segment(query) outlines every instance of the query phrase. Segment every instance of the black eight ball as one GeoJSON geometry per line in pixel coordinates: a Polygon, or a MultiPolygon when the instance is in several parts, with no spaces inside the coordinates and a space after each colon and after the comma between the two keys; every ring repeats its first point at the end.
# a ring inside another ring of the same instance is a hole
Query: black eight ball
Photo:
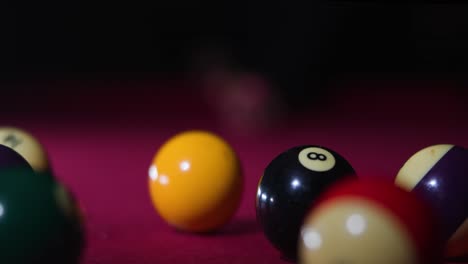
{"type": "Polygon", "coordinates": [[[258,186],[256,200],[256,212],[257,218],[267,238],[282,254],[287,259],[296,261],[297,251],[297,244],[300,227],[306,214],[314,201],[328,187],[334,183],[345,178],[356,177],[356,173],[350,164],[339,154],[327,148],[320,146],[307,145],[292,148],[282,153],[270,162],[266,168],[258,186]]]}

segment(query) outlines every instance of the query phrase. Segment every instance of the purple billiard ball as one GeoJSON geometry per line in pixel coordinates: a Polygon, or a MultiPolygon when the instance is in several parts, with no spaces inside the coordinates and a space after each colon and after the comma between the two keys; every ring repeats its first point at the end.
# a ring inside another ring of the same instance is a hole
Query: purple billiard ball
{"type": "Polygon", "coordinates": [[[2,145],[0,145],[0,169],[14,168],[19,167],[23,167],[32,168],[28,162],[19,154],[14,150],[6,146],[2,145]]]}
{"type": "Polygon", "coordinates": [[[447,241],[446,256],[455,258],[457,257],[468,256],[468,152],[465,148],[458,146],[446,144],[440,144],[427,147],[414,154],[404,165],[400,170],[396,178],[396,184],[405,189],[419,195],[435,208],[443,222],[444,234],[447,241]]]}

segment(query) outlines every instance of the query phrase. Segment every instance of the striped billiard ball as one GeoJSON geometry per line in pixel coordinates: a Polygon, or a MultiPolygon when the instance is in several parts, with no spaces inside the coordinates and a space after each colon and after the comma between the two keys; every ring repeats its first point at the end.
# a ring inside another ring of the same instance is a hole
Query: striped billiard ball
{"type": "Polygon", "coordinates": [[[299,252],[299,263],[304,264],[329,263],[338,264],[369,264],[373,263],[386,264],[442,264],[443,245],[440,233],[440,226],[431,207],[415,194],[406,191],[394,185],[391,181],[359,180],[339,183],[333,186],[320,198],[306,217],[301,229],[299,252]]]}
{"type": "Polygon", "coordinates": [[[455,257],[468,256],[468,222],[467,218],[468,214],[468,151],[462,147],[448,144],[441,144],[427,147],[419,151],[409,158],[399,172],[396,178],[396,184],[407,190],[414,192],[421,196],[435,208],[442,220],[443,224],[444,237],[447,241],[446,254],[447,257],[455,257]]]}
{"type": "Polygon", "coordinates": [[[0,145],[0,169],[12,168],[19,167],[24,167],[28,168],[32,170],[32,168],[29,164],[22,156],[12,149],[3,145],[0,145]]]}
{"type": "Polygon", "coordinates": [[[14,127],[0,127],[0,145],[9,147],[14,150],[24,158],[31,166],[35,171],[47,171],[49,168],[49,163],[48,156],[44,147],[32,134],[22,129],[14,127]]]}

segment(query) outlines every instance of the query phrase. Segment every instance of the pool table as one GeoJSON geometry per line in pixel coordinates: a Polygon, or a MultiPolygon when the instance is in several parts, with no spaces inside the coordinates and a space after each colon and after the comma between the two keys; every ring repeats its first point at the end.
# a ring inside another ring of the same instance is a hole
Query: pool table
{"type": "Polygon", "coordinates": [[[252,131],[238,131],[227,125],[190,81],[158,80],[151,79],[118,81],[112,80],[41,80],[8,85],[30,94],[20,93],[11,96],[9,102],[2,106],[2,123],[24,128],[34,134],[47,149],[53,170],[58,178],[69,186],[80,200],[86,216],[87,244],[83,264],[226,263],[287,263],[266,239],[256,221],[255,212],[255,198],[257,185],[263,170],[272,158],[289,147],[302,144],[321,144],[334,149],[350,161],[360,177],[378,177],[393,178],[407,159],[420,148],[439,143],[447,143],[468,146],[468,95],[462,83],[443,81],[392,81],[384,80],[340,82],[324,97],[311,99],[311,104],[299,112],[291,112],[269,126],[252,131]],[[196,235],[176,231],[166,225],[153,208],[148,191],[148,168],[155,152],[162,143],[175,133],[191,129],[206,129],[217,133],[231,143],[241,159],[245,180],[242,202],[232,221],[216,234],[196,235]]]}

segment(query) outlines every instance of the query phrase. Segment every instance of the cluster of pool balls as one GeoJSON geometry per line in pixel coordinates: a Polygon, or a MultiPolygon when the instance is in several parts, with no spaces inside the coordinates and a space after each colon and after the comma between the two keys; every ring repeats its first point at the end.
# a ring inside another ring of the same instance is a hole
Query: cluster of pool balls
{"type": "MultiPolygon", "coordinates": [[[[304,145],[290,148],[272,159],[259,179],[255,201],[257,219],[268,241],[279,250],[285,259],[305,264],[326,263],[342,264],[361,263],[399,264],[432,263],[443,263],[444,258],[467,256],[468,251],[468,150],[455,145],[433,145],[418,151],[402,166],[394,181],[384,180],[380,177],[362,177],[358,175],[348,161],[338,153],[326,147],[317,145],[304,145]]],[[[154,157],[149,170],[149,189],[154,206],[161,217],[170,225],[177,229],[192,232],[210,232],[222,228],[233,216],[241,200],[243,181],[241,163],[235,151],[222,137],[206,131],[186,131],[176,135],[163,144],[154,157]]]]}
{"type": "Polygon", "coordinates": [[[0,263],[34,264],[38,263],[61,264],[65,263],[76,264],[80,262],[84,244],[83,217],[82,212],[74,196],[65,185],[58,180],[50,167],[47,155],[42,145],[32,135],[25,131],[14,127],[0,127],[0,263]]]}
{"type": "MultiPolygon", "coordinates": [[[[344,157],[327,147],[315,145],[304,145],[291,148],[273,158],[259,179],[255,201],[257,219],[263,230],[266,238],[286,259],[306,264],[321,263],[374,263],[389,264],[442,263],[444,257],[466,256],[468,252],[468,151],[463,147],[452,145],[433,145],[418,151],[402,167],[392,182],[367,177],[364,181],[344,157]]],[[[73,194],[54,175],[43,147],[33,136],[21,129],[0,126],[0,263],[23,263],[76,264],[80,262],[85,240],[83,212],[73,194]]],[[[170,225],[177,229],[192,232],[210,232],[222,228],[234,215],[241,201],[244,181],[241,162],[233,148],[222,137],[206,131],[186,131],[176,135],[163,144],[155,155],[149,170],[149,190],[152,201],[159,215],[170,225]]]]}

